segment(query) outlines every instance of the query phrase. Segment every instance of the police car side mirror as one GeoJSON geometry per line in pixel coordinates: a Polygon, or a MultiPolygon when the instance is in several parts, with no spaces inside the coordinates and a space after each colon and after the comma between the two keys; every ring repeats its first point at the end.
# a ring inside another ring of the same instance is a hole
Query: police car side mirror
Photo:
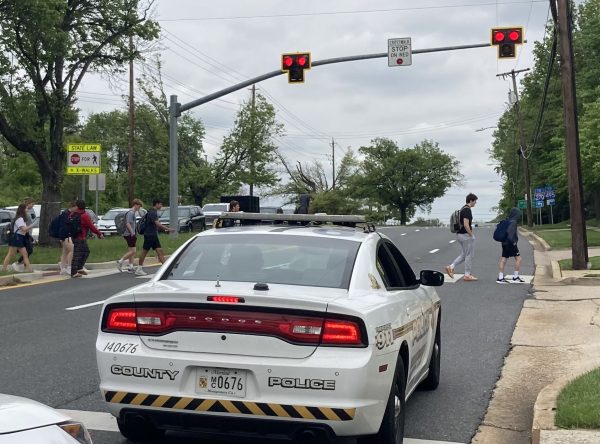
{"type": "Polygon", "coordinates": [[[429,270],[422,270],[420,273],[420,284],[428,286],[442,286],[444,282],[444,277],[443,273],[437,271],[429,270]]]}

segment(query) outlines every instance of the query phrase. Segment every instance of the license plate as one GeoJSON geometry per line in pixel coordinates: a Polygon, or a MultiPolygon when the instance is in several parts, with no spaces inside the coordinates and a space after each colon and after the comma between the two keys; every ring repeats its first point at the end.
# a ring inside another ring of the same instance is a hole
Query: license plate
{"type": "Polygon", "coordinates": [[[213,394],[243,398],[246,394],[246,370],[222,368],[198,368],[198,383],[196,389],[197,393],[204,394],[213,394]]]}

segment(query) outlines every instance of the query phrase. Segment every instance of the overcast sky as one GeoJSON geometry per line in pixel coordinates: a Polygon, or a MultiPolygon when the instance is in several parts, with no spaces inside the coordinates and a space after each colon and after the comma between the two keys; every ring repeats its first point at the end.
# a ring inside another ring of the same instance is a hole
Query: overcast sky
{"type": "MultiPolygon", "coordinates": [[[[500,179],[495,173],[487,152],[491,145],[493,129],[475,130],[494,126],[507,105],[510,81],[497,78],[495,74],[532,66],[533,42],[543,39],[548,13],[548,2],[544,0],[422,0],[418,2],[403,0],[339,0],[294,2],[269,0],[156,0],[155,17],[162,29],[161,54],[167,94],[176,94],[182,104],[253,77],[278,69],[282,52],[311,51],[313,61],[336,57],[386,52],[389,38],[411,37],[413,50],[446,46],[487,43],[493,26],[525,25],[527,43],[518,48],[518,59],[498,62],[495,47],[413,55],[413,66],[389,67],[385,58],[315,67],[307,73],[305,84],[289,85],[284,75],[259,83],[257,88],[276,108],[287,135],[276,141],[282,154],[292,162],[319,160],[331,169],[331,138],[336,142],[336,161],[349,146],[356,151],[376,137],[389,137],[403,147],[410,147],[426,138],[436,141],[444,151],[459,159],[465,179],[464,186],[450,189],[445,196],[436,200],[429,216],[446,221],[453,210],[461,206],[467,193],[474,192],[480,198],[474,214],[476,220],[490,220],[500,196],[500,179]]],[[[249,98],[249,90],[242,90],[189,111],[203,120],[207,134],[204,144],[209,159],[215,155],[223,137],[231,129],[240,104],[249,98]]],[[[127,75],[123,75],[123,81],[111,89],[98,75],[90,75],[82,85],[79,105],[85,114],[123,107],[122,94],[127,94],[127,75]]],[[[137,64],[137,77],[142,66],[137,64]]]]}

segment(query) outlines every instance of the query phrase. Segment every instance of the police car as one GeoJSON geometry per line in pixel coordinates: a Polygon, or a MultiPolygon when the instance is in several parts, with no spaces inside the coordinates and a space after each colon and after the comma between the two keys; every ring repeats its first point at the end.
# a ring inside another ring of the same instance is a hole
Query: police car
{"type": "Polygon", "coordinates": [[[194,431],[213,436],[262,437],[316,441],[356,435],[361,443],[403,443],[405,401],[416,388],[436,389],[440,377],[441,303],[434,287],[443,284],[443,274],[424,269],[418,278],[393,242],[358,216],[344,216],[226,213],[220,217],[238,220],[242,226],[205,231],[192,238],[175,252],[150,281],[110,297],[103,306],[96,346],[102,394],[123,435],[134,442],[150,440],[169,430],[194,431]],[[273,218],[274,225],[244,225],[267,217],[273,218]]]}

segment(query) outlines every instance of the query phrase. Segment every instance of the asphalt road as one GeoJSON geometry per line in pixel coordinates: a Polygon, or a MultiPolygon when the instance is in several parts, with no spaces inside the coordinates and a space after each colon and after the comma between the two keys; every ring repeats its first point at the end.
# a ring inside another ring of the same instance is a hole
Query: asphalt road
{"type": "MultiPolygon", "coordinates": [[[[142,282],[125,273],[91,279],[69,280],[18,288],[0,290],[0,392],[32,398],[56,408],[97,412],[106,412],[99,390],[94,347],[101,305],[94,305],[76,310],[66,308],[100,301],[120,290],[142,282]]],[[[509,346],[510,338],[524,300],[528,297],[529,285],[499,285],[495,283],[500,246],[491,239],[492,228],[479,228],[476,232],[477,240],[473,274],[481,279],[476,282],[447,283],[438,290],[442,301],[442,377],[440,387],[434,392],[416,392],[407,403],[406,436],[417,439],[468,443],[480,424],[509,346]]],[[[393,239],[417,273],[423,269],[442,270],[459,252],[458,243],[450,243],[456,238],[447,229],[394,227],[380,229],[393,239]]],[[[95,444],[124,444],[128,442],[119,433],[91,430],[95,444]]],[[[526,241],[521,240],[520,247],[524,259],[521,275],[533,275],[533,251],[526,241]]],[[[169,436],[168,443],[189,444],[199,441],[189,437],[169,436]]],[[[508,268],[512,272],[512,262],[508,268]]]]}

